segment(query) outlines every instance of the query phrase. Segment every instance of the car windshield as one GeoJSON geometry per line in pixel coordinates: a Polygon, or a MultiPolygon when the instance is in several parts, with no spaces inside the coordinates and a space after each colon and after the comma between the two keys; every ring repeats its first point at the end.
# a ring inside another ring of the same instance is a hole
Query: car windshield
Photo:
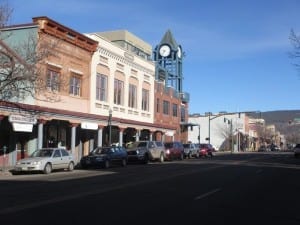
{"type": "Polygon", "coordinates": [[[129,149],[132,149],[140,147],[147,147],[147,142],[133,142],[135,143],[132,143],[126,147],[129,149]]]}
{"type": "Polygon", "coordinates": [[[166,148],[172,148],[173,147],[173,143],[166,143],[164,144],[166,148]]]}
{"type": "Polygon", "coordinates": [[[91,153],[92,154],[107,154],[109,152],[110,148],[98,148],[94,149],[91,153]]]}
{"type": "Polygon", "coordinates": [[[32,153],[31,157],[51,157],[53,152],[53,149],[40,149],[32,153]]]}

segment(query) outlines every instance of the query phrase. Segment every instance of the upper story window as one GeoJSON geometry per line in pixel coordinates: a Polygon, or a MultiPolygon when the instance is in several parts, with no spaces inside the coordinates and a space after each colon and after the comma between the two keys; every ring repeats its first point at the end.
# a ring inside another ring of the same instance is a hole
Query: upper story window
{"type": "Polygon", "coordinates": [[[185,108],[183,105],[181,108],[181,116],[180,114],[181,120],[179,121],[183,122],[186,122],[186,118],[185,120],[186,114],[185,108]]]}
{"type": "Polygon", "coordinates": [[[103,101],[107,101],[107,91],[108,77],[106,75],[100,74],[98,73],[96,77],[96,100],[103,101]]]}
{"type": "Polygon", "coordinates": [[[70,78],[69,89],[69,94],[76,96],[80,96],[81,94],[81,77],[77,75],[73,74],[72,74],[70,78]]]}
{"type": "Polygon", "coordinates": [[[47,74],[47,84],[46,82],[47,89],[51,90],[52,91],[59,91],[60,87],[59,82],[60,76],[60,72],[59,72],[55,70],[48,69],[47,74]]]}
{"type": "Polygon", "coordinates": [[[145,89],[142,89],[142,110],[147,111],[149,111],[149,90],[145,89]]]}
{"type": "Polygon", "coordinates": [[[168,115],[169,115],[170,102],[165,100],[163,102],[163,114],[168,115]]]}
{"type": "Polygon", "coordinates": [[[173,108],[172,106],[173,112],[173,117],[177,117],[178,115],[178,105],[173,103],[173,108]]]}
{"type": "Polygon", "coordinates": [[[121,105],[123,105],[123,101],[124,87],[124,82],[120,80],[116,79],[114,81],[114,104],[121,105]]]}
{"type": "Polygon", "coordinates": [[[128,103],[128,107],[135,108],[137,108],[137,89],[136,85],[130,84],[129,85],[129,90],[128,103]]]}
{"type": "Polygon", "coordinates": [[[157,98],[156,103],[156,112],[159,113],[160,111],[160,100],[161,99],[157,98]]]}

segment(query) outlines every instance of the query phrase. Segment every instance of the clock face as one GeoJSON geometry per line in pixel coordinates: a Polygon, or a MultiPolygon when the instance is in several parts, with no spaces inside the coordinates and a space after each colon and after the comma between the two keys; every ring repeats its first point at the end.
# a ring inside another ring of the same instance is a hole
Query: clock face
{"type": "Polygon", "coordinates": [[[164,57],[166,57],[170,55],[171,51],[170,47],[167,45],[162,45],[159,50],[159,54],[164,57]]]}
{"type": "Polygon", "coordinates": [[[180,46],[178,46],[177,53],[178,58],[181,58],[182,56],[182,51],[180,46]]]}

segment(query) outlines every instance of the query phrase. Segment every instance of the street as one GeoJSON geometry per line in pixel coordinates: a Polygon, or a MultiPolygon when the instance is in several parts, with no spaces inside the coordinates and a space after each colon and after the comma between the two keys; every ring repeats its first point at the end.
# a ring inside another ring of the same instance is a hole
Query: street
{"type": "Polygon", "coordinates": [[[1,198],[0,211],[1,225],[28,224],[74,224],[155,224],[164,225],[173,224],[300,224],[300,160],[294,158],[292,152],[268,152],[266,153],[256,153],[218,154],[212,159],[191,159],[160,163],[156,162],[145,165],[136,164],[125,167],[114,167],[109,169],[64,171],[55,172],[49,175],[39,174],[26,174],[11,176],[0,176],[0,194],[1,198]]]}

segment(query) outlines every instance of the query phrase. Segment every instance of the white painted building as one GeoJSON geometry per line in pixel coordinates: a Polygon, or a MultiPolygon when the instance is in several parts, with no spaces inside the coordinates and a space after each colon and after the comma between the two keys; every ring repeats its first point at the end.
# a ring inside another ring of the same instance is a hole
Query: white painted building
{"type": "MultiPolygon", "coordinates": [[[[231,114],[214,114],[206,115],[194,114],[189,116],[189,123],[194,125],[193,128],[189,128],[188,135],[188,140],[194,143],[198,143],[199,141],[198,137],[200,136],[200,143],[208,143],[212,144],[215,148],[219,149],[220,147],[224,148],[224,144],[226,139],[232,134],[238,138],[237,131],[243,134],[247,134],[246,129],[246,125],[245,120],[246,116],[245,113],[233,113],[231,114]]],[[[234,146],[235,150],[237,150],[237,146],[234,146]]]]}
{"type": "MultiPolygon", "coordinates": [[[[120,45],[109,40],[105,37],[105,33],[94,33],[90,34],[87,34],[87,36],[99,42],[98,49],[93,56],[91,66],[91,73],[90,108],[90,113],[101,115],[108,115],[108,110],[111,109],[114,117],[130,120],[136,120],[147,123],[153,123],[154,119],[154,94],[155,66],[153,62],[142,57],[138,57],[134,54],[124,48],[121,48],[120,45]],[[104,88],[109,88],[105,92],[107,96],[96,96],[97,79],[105,79],[107,84],[104,88]],[[137,87],[135,99],[132,108],[128,106],[129,98],[129,88],[131,84],[137,87]],[[114,93],[115,83],[117,80],[121,82],[122,88],[120,95],[120,101],[117,105],[114,93]],[[141,105],[143,96],[142,91],[147,89],[149,92],[149,107],[146,111],[141,105]]],[[[120,31],[116,33],[121,36],[123,32],[126,38],[131,38],[132,40],[150,48],[150,55],[152,50],[150,44],[148,47],[147,43],[142,41],[129,32],[128,31],[120,31]]]]}

